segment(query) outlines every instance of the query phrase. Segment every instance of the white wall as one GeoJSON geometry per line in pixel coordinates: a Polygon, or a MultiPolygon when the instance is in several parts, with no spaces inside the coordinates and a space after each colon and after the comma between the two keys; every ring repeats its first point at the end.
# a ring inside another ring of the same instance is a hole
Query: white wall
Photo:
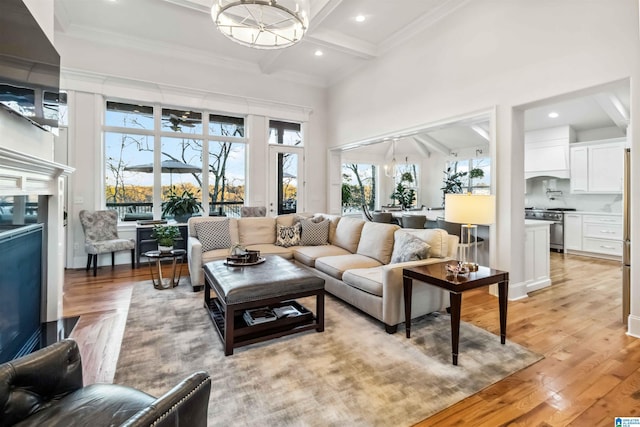
{"type": "MultiPolygon", "coordinates": [[[[247,204],[265,204],[268,200],[268,177],[266,137],[259,132],[266,132],[268,118],[306,122],[305,132],[306,167],[305,200],[301,211],[324,212],[326,207],[326,105],[325,92],[319,88],[292,83],[268,76],[258,76],[248,71],[234,70],[214,66],[203,59],[203,63],[175,60],[170,53],[152,53],[86,42],[56,33],[56,46],[62,57],[62,71],[61,88],[69,90],[69,164],[77,168],[70,181],[69,246],[68,266],[78,268],[87,263],[83,247],[83,233],[76,220],[81,209],[94,210],[104,208],[101,191],[103,176],[101,130],[105,97],[158,103],[169,106],[208,109],[216,111],[249,115],[247,135],[249,139],[248,160],[247,204]]],[[[116,258],[118,263],[129,262],[128,255],[123,253],[116,258]]],[[[133,230],[128,230],[122,237],[133,237],[133,230]]]]}
{"type": "MultiPolygon", "coordinates": [[[[638,40],[638,3],[627,0],[565,0],[560,2],[553,0],[528,1],[476,0],[466,5],[414,39],[397,48],[370,66],[331,88],[329,96],[329,121],[332,125],[328,140],[336,146],[405,128],[496,106],[496,189],[498,203],[496,234],[492,250],[493,266],[510,271],[512,297],[523,297],[524,253],[523,244],[524,228],[522,210],[524,206],[523,141],[523,113],[513,108],[530,102],[632,76],[636,77],[640,44],[638,40]]],[[[637,88],[632,93],[632,99],[640,93],[637,88]]]]}

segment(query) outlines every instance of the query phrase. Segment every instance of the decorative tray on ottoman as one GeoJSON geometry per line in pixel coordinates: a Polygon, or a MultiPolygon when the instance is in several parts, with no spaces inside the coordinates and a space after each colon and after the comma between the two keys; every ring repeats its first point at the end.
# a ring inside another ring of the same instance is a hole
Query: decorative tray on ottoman
{"type": "Polygon", "coordinates": [[[254,251],[248,250],[244,253],[239,255],[231,255],[225,260],[225,265],[232,266],[248,266],[260,264],[264,262],[266,258],[260,256],[260,251],[254,251]]]}

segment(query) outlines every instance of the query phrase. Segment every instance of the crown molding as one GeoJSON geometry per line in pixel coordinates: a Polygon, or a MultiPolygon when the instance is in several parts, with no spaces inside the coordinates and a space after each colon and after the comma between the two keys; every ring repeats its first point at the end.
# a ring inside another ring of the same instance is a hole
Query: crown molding
{"type": "Polygon", "coordinates": [[[164,52],[171,52],[170,61],[183,60],[199,63],[211,67],[217,67],[237,71],[249,72],[259,75],[264,75],[284,81],[296,83],[314,87],[323,88],[327,87],[327,82],[317,77],[285,70],[273,70],[269,74],[263,73],[258,64],[248,61],[244,61],[229,57],[214,54],[210,52],[195,48],[191,48],[176,44],[149,40],[144,38],[128,36],[113,32],[99,30],[82,25],[72,24],[55,39],[60,43],[66,37],[90,43],[143,52],[147,54],[151,52],[160,55],[164,52]]]}

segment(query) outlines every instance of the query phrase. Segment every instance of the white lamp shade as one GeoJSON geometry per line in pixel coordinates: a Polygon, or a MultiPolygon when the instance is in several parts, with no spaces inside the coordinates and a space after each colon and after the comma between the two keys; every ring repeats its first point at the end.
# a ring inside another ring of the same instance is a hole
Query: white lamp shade
{"type": "Polygon", "coordinates": [[[495,211],[495,196],[491,195],[476,195],[468,193],[469,194],[445,194],[445,221],[462,224],[488,225],[494,223],[495,211]]]}

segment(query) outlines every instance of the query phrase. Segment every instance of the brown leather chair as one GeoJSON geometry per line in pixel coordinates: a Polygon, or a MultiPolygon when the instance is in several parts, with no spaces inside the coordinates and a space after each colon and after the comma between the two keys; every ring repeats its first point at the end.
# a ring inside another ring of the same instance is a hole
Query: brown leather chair
{"type": "Polygon", "coordinates": [[[157,426],[177,426],[206,427],[211,378],[203,371],[193,373],[158,399],[134,388],[115,384],[94,384],[83,387],[81,355],[75,341],[67,339],[17,359],[0,365],[0,427],[19,425],[23,427],[38,426],[157,426]]]}

